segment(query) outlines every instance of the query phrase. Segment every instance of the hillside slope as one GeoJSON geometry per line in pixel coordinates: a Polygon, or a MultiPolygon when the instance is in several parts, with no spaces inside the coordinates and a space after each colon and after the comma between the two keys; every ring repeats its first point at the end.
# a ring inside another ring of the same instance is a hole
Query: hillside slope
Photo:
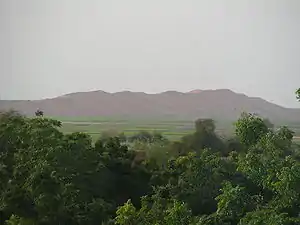
{"type": "Polygon", "coordinates": [[[282,107],[259,98],[255,98],[249,97],[243,94],[239,94],[226,89],[218,90],[197,90],[186,93],[173,91],[169,91],[157,94],[148,94],[140,92],[128,92],[108,93],[100,91],[73,93],[50,99],[30,101],[0,101],[0,111],[12,109],[19,111],[27,115],[33,115],[36,110],[40,109],[44,111],[46,115],[51,116],[77,117],[82,116],[112,116],[149,117],[168,117],[192,119],[199,118],[211,118],[219,120],[236,120],[242,112],[249,112],[256,113],[264,117],[267,117],[274,121],[300,121],[300,109],[291,109],[282,107]]]}

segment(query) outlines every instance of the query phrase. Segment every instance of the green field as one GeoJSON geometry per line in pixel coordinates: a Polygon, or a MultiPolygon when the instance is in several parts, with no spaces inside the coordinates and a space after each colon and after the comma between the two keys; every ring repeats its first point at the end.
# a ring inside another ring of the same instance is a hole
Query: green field
{"type": "MultiPolygon", "coordinates": [[[[179,140],[181,137],[194,131],[194,121],[190,120],[183,120],[159,119],[135,119],[113,118],[106,118],[102,117],[96,118],[90,118],[84,117],[82,118],[54,118],[63,122],[62,130],[64,133],[81,132],[85,132],[91,135],[94,140],[100,137],[102,132],[110,132],[119,133],[124,132],[125,135],[129,136],[137,133],[141,131],[153,131],[161,133],[169,139],[172,140],[179,140]]],[[[232,123],[217,123],[217,132],[222,136],[226,135],[231,131],[230,127],[232,127],[232,123]]]]}
{"type": "MultiPolygon", "coordinates": [[[[189,120],[162,119],[161,118],[157,119],[139,119],[98,117],[88,117],[74,118],[68,117],[70,118],[54,118],[64,122],[61,130],[65,133],[80,132],[84,132],[90,134],[94,140],[98,139],[103,132],[111,132],[116,134],[123,132],[128,136],[132,135],[141,131],[153,131],[161,133],[169,139],[172,140],[179,140],[181,137],[194,131],[194,121],[189,120]]],[[[234,127],[232,122],[224,122],[216,121],[216,131],[220,136],[227,137],[232,135],[234,127]]],[[[295,136],[300,137],[300,125],[289,125],[289,128],[295,132],[295,136]]],[[[300,139],[298,138],[294,140],[300,143],[300,139]]]]}
{"type": "Polygon", "coordinates": [[[125,135],[128,136],[132,135],[141,131],[153,131],[161,133],[170,139],[175,140],[193,131],[193,122],[187,121],[163,121],[159,122],[151,121],[123,121],[109,120],[107,121],[89,121],[91,122],[85,121],[63,121],[62,131],[65,133],[80,132],[84,132],[89,134],[95,139],[99,138],[102,132],[106,132],[119,133],[124,132],[125,135]]]}

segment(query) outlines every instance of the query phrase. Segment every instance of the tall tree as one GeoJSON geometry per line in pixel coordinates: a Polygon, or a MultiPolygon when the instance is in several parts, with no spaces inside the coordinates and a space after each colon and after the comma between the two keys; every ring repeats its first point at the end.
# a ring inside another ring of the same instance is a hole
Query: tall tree
{"type": "Polygon", "coordinates": [[[263,119],[255,115],[246,113],[243,113],[236,123],[236,128],[235,133],[240,140],[245,146],[249,147],[256,144],[259,140],[261,138],[266,134],[267,134],[269,130],[267,125],[263,119]]]}

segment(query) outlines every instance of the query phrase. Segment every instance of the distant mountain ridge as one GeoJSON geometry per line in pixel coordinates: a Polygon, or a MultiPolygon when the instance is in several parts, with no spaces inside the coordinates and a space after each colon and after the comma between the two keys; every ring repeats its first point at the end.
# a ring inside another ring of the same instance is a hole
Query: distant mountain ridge
{"type": "Polygon", "coordinates": [[[152,118],[159,117],[168,117],[192,119],[199,118],[212,118],[218,120],[236,120],[242,112],[248,112],[255,113],[263,117],[267,117],[274,121],[300,121],[300,109],[296,109],[286,108],[269,102],[261,98],[253,97],[249,97],[243,94],[237,93],[227,89],[220,89],[216,90],[195,90],[185,93],[174,91],[168,91],[156,94],[148,94],[141,92],[134,92],[126,91],[113,93],[109,93],[102,91],[80,92],[63,95],[52,99],[34,100],[31,101],[27,100],[0,100],[0,111],[12,109],[19,111],[27,115],[33,115],[37,109],[44,111],[45,115],[52,116],[74,117],[103,116],[123,116],[152,118]]]}

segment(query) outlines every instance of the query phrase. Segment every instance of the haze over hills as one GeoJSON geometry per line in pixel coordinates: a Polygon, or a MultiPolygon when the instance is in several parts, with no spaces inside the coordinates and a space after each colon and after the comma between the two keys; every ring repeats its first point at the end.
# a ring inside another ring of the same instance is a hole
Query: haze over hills
{"type": "Polygon", "coordinates": [[[168,91],[156,94],[148,94],[141,92],[132,92],[126,91],[114,93],[109,93],[102,91],[81,92],[68,94],[50,99],[26,101],[24,100],[0,100],[0,110],[6,110],[13,109],[21,112],[27,115],[33,115],[37,109],[44,111],[45,115],[50,116],[75,117],[104,116],[116,116],[120,117],[124,116],[144,118],[150,118],[166,117],[191,119],[200,118],[212,118],[218,120],[235,120],[240,116],[241,112],[247,112],[256,113],[263,117],[267,117],[273,121],[292,122],[300,120],[300,109],[285,108],[262,99],[254,97],[249,97],[243,94],[236,93],[227,89],[221,89],[217,90],[195,90],[185,93],[174,91],[168,91]]]}

